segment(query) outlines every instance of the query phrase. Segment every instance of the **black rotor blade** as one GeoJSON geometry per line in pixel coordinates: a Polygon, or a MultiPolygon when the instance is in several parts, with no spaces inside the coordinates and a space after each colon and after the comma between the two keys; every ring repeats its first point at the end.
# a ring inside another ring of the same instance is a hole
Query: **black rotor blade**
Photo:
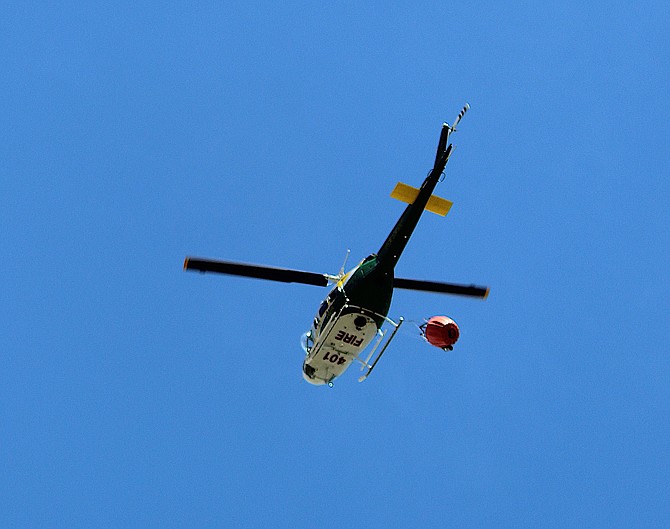
{"type": "Polygon", "coordinates": [[[394,283],[395,288],[425,291],[431,292],[460,295],[480,298],[484,299],[488,296],[489,288],[487,287],[472,285],[462,285],[449,283],[409,279],[395,278],[394,283]]]}
{"type": "Polygon", "coordinates": [[[328,286],[328,280],[325,275],[316,273],[289,269],[235,262],[204,259],[187,257],[184,263],[184,270],[194,270],[202,272],[212,272],[224,274],[242,276],[260,279],[276,281],[288,283],[299,283],[320,286],[328,286]]]}

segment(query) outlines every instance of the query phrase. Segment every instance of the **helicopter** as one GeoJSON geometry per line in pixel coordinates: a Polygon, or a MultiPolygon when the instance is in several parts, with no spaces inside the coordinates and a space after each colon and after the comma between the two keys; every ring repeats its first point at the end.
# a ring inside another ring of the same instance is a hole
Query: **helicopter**
{"type": "MultiPolygon", "coordinates": [[[[189,257],[185,257],[184,270],[217,273],[290,283],[298,283],[323,287],[334,285],[320,305],[308,331],[301,336],[301,344],[305,355],[302,368],[303,378],[311,384],[333,386],[333,381],[357,361],[367,372],[358,379],[362,382],[371,374],[404,321],[402,317],[395,321],[387,317],[391,304],[393,292],[395,288],[458,295],[484,299],[489,295],[489,287],[394,277],[394,269],[425,209],[443,217],[451,210],[452,202],[434,195],[433,192],[444,171],[453,149],[449,139],[470,106],[466,104],[459,113],[453,124],[443,123],[434,164],[419,189],[399,182],[390,196],[408,204],[378,251],[368,256],[345,274],[346,257],[339,274],[333,275],[263,265],[189,257]],[[360,355],[375,341],[365,360],[360,355]]],[[[418,327],[422,336],[428,343],[449,352],[458,339],[460,331],[455,321],[446,316],[434,316],[418,327]]]]}

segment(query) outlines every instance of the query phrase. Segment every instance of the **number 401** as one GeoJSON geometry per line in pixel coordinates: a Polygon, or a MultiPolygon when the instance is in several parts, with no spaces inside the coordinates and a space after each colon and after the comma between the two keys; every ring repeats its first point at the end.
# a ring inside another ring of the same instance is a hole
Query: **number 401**
{"type": "Polygon", "coordinates": [[[328,353],[328,352],[323,356],[323,360],[326,360],[334,364],[336,363],[340,365],[344,364],[347,360],[345,356],[341,356],[341,357],[336,353],[328,353]]]}

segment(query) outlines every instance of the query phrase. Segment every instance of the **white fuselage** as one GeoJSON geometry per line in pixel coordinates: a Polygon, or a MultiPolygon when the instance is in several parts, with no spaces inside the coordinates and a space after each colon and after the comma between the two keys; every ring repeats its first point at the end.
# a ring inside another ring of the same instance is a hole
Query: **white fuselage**
{"type": "Polygon", "coordinates": [[[376,335],[378,328],[373,318],[363,309],[346,305],[340,312],[328,316],[327,312],[320,310],[308,335],[310,342],[306,349],[307,354],[303,366],[303,376],[307,382],[317,385],[321,385],[329,383],[335,378],[341,375],[370,343],[376,335]]]}

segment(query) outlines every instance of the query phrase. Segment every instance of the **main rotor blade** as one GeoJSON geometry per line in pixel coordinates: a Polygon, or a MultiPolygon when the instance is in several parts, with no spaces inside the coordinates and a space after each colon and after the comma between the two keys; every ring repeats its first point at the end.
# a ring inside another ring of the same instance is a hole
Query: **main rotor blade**
{"type": "Polygon", "coordinates": [[[463,285],[448,283],[410,279],[394,278],[394,288],[416,290],[440,293],[460,295],[474,297],[484,299],[488,296],[489,288],[487,287],[472,285],[463,285]]]}
{"type": "Polygon", "coordinates": [[[242,276],[260,279],[276,281],[288,283],[299,283],[320,286],[328,286],[328,280],[325,275],[316,273],[296,270],[226,261],[222,261],[187,257],[184,263],[184,270],[194,270],[202,272],[212,272],[224,274],[242,276]]]}

